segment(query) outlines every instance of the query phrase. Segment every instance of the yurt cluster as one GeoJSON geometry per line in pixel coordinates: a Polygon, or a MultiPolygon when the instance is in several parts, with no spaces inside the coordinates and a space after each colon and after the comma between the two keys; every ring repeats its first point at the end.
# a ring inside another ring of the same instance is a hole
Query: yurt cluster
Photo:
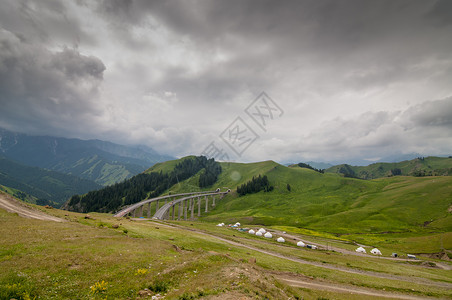
{"type": "MultiPolygon", "coordinates": [[[[370,254],[377,255],[382,255],[381,251],[379,249],[375,248],[373,248],[370,252],[372,253],[370,254]]],[[[364,253],[365,255],[366,251],[361,245],[360,247],[358,247],[355,251],[359,253],[364,253]]]]}
{"type": "MultiPolygon", "coordinates": [[[[247,228],[240,228],[241,224],[238,222],[236,223],[227,225],[227,227],[233,228],[239,231],[244,232],[248,232],[249,234],[256,235],[256,236],[271,239],[273,238],[273,234],[263,228],[257,229],[256,230],[247,228]]],[[[298,241],[296,246],[302,247],[306,247],[310,249],[317,249],[317,246],[313,245],[306,244],[302,241],[298,241]]],[[[284,243],[285,239],[281,236],[276,239],[277,242],[284,243]]],[[[226,226],[225,223],[220,223],[216,226],[221,227],[226,226]]]]}
{"type": "MultiPolygon", "coordinates": [[[[263,228],[256,229],[242,228],[241,229],[241,224],[238,222],[234,224],[225,225],[225,223],[220,223],[216,225],[219,227],[226,227],[235,229],[241,232],[246,232],[252,235],[254,235],[260,237],[271,239],[273,239],[273,234],[263,228]]],[[[317,245],[306,244],[302,241],[298,241],[297,246],[301,247],[305,247],[311,249],[317,249],[317,245]]],[[[381,251],[377,248],[373,248],[370,252],[371,254],[376,255],[382,255],[381,251]]],[[[366,254],[366,249],[365,249],[361,246],[355,250],[356,252],[366,254]]],[[[277,242],[284,243],[285,239],[281,236],[277,238],[276,239],[277,242]]],[[[394,258],[398,256],[396,255],[395,257],[393,253],[394,258]]]]}

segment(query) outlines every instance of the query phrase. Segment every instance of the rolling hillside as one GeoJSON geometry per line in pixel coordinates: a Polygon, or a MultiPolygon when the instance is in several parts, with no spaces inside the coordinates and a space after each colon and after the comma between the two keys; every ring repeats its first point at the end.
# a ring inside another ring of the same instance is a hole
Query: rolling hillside
{"type": "Polygon", "coordinates": [[[171,157],[159,154],[152,149],[144,146],[136,147],[125,146],[98,140],[88,140],[70,139],[45,136],[31,136],[0,129],[0,151],[6,157],[26,165],[38,167],[76,176],[93,181],[102,185],[109,185],[131,177],[144,171],[155,163],[171,159],[171,157]]]}
{"type": "Polygon", "coordinates": [[[229,163],[222,164],[223,170],[218,182],[219,187],[227,186],[233,188],[258,174],[267,175],[270,182],[275,188],[272,192],[261,192],[241,197],[236,195],[228,196],[226,201],[220,202],[217,206],[204,220],[223,222],[238,220],[248,224],[277,225],[285,225],[341,234],[348,233],[419,230],[452,230],[452,216],[448,210],[452,203],[452,176],[430,177],[410,177],[400,176],[367,181],[350,178],[344,178],[336,174],[324,174],[298,167],[288,168],[269,161],[250,165],[229,163]],[[286,187],[290,184],[290,192],[286,187]]]}
{"type": "Polygon", "coordinates": [[[92,191],[84,195],[75,195],[62,207],[65,209],[80,212],[88,212],[92,211],[103,212],[112,212],[117,210],[121,207],[136,203],[144,199],[156,197],[168,190],[168,188],[180,182],[193,177],[196,175],[198,187],[202,187],[209,188],[217,180],[217,176],[221,171],[220,165],[212,159],[208,159],[202,156],[197,157],[191,156],[180,160],[173,166],[174,161],[167,164],[172,166],[171,171],[165,172],[156,169],[153,171],[139,174],[125,181],[109,186],[97,191],[92,191]]]}
{"type": "Polygon", "coordinates": [[[332,173],[339,173],[349,177],[355,177],[363,179],[371,179],[401,175],[422,177],[423,176],[437,176],[452,175],[452,157],[447,158],[445,157],[420,157],[415,159],[396,163],[376,163],[366,166],[353,166],[346,164],[338,165],[328,168],[325,172],[332,173]]]}
{"type": "MultiPolygon", "coordinates": [[[[351,178],[345,178],[338,174],[327,173],[323,174],[308,169],[297,167],[286,167],[271,161],[247,164],[235,163],[220,163],[223,169],[214,187],[234,189],[250,180],[253,176],[266,175],[275,189],[271,192],[261,192],[240,197],[233,194],[217,205],[203,220],[215,222],[241,221],[246,224],[285,225],[341,234],[346,233],[398,231],[452,230],[452,217],[448,210],[452,202],[452,176],[423,177],[405,176],[397,176],[372,180],[363,180],[351,178]],[[289,183],[290,191],[286,188],[289,183]]],[[[172,193],[201,190],[196,184],[197,175],[175,185],[169,189],[172,193]]],[[[431,157],[423,162],[435,169],[446,169],[452,159],[431,157]]],[[[175,162],[169,162],[154,166],[155,170],[169,170],[175,162]]]]}
{"type": "Polygon", "coordinates": [[[50,204],[58,206],[65,202],[72,195],[78,193],[85,193],[91,190],[95,190],[101,188],[101,186],[91,181],[79,178],[75,176],[64,174],[35,167],[29,167],[0,156],[0,185],[4,186],[3,190],[12,194],[18,198],[43,205],[50,204]]]}
{"type": "MultiPolygon", "coordinates": [[[[267,176],[270,183],[274,188],[271,192],[260,192],[239,197],[235,192],[228,196],[222,201],[209,214],[202,217],[203,220],[213,222],[231,222],[240,221],[246,224],[261,224],[267,226],[290,226],[337,234],[391,232],[407,232],[452,231],[452,217],[450,211],[452,200],[452,176],[428,176],[424,177],[404,176],[394,176],[371,180],[366,180],[344,177],[339,174],[329,173],[322,174],[306,168],[282,166],[272,161],[256,163],[220,163],[222,171],[213,187],[203,189],[199,187],[199,178],[203,171],[198,171],[187,179],[174,181],[174,185],[168,187],[163,193],[175,193],[205,190],[210,188],[235,189],[258,175],[267,176]]],[[[190,158],[185,158],[155,165],[146,171],[146,173],[171,173],[180,162],[190,158]]],[[[428,163],[436,169],[444,169],[448,167],[448,159],[429,158],[428,163]]]]}

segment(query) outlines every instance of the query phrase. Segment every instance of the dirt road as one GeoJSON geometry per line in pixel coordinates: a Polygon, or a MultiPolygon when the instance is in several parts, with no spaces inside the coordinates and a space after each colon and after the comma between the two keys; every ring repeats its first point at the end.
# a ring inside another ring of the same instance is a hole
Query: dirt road
{"type": "Polygon", "coordinates": [[[8,212],[15,213],[22,217],[35,219],[51,221],[60,222],[65,222],[65,220],[57,217],[51,216],[28,206],[24,203],[20,201],[15,199],[11,196],[0,191],[0,208],[7,210],[8,212]]]}
{"type": "Polygon", "coordinates": [[[396,299],[416,300],[427,299],[424,297],[420,297],[408,295],[398,294],[393,293],[367,289],[347,286],[342,286],[336,285],[329,283],[317,282],[306,280],[300,279],[296,279],[285,276],[280,276],[276,275],[275,277],[281,281],[291,286],[311,289],[318,290],[328,291],[346,294],[356,294],[366,296],[381,297],[385,298],[396,299]]]}

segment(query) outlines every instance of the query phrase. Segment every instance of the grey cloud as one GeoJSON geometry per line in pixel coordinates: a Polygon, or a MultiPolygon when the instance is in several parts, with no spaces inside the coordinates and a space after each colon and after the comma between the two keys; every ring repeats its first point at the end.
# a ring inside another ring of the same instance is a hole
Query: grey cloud
{"type": "Polygon", "coordinates": [[[435,101],[429,101],[410,109],[406,113],[406,118],[413,123],[412,127],[425,126],[442,127],[450,132],[452,137],[452,97],[444,99],[435,101]]]}
{"type": "Polygon", "coordinates": [[[324,123],[309,135],[299,140],[298,145],[292,144],[290,148],[296,149],[292,155],[315,159],[325,158],[327,156],[330,161],[345,159],[378,157],[402,153],[422,153],[432,155],[448,155],[452,146],[452,96],[445,99],[427,102],[414,106],[403,112],[367,112],[354,118],[346,119],[339,118],[324,123]]]}
{"type": "Polygon", "coordinates": [[[226,127],[260,91],[268,91],[287,111],[287,125],[272,132],[273,136],[263,136],[259,142],[269,146],[260,148],[262,159],[273,159],[265,154],[290,152],[321,156],[378,156],[378,152],[402,151],[421,148],[419,136],[432,145],[431,152],[438,153],[450,145],[443,137],[450,134],[450,100],[434,101],[419,105],[426,100],[451,96],[452,66],[452,40],[450,36],[450,1],[374,0],[232,1],[189,1],[106,0],[100,2],[84,0],[73,1],[2,1],[0,12],[0,48],[0,102],[2,106],[0,126],[28,127],[46,134],[83,135],[89,130],[93,137],[118,137],[122,140],[133,139],[167,149],[176,155],[193,148],[191,144],[219,134],[223,125],[218,125],[219,114],[226,127]],[[166,103],[164,93],[174,94],[174,102],[166,103]],[[160,117],[169,111],[172,121],[160,117]],[[285,145],[270,153],[274,144],[285,145]],[[329,120],[316,128],[317,122],[329,120]],[[407,110],[410,101],[412,108],[407,110]]]}
{"type": "Polygon", "coordinates": [[[37,44],[28,42],[20,39],[12,33],[5,30],[0,30],[0,104],[2,108],[0,115],[3,123],[14,124],[16,130],[27,129],[35,131],[45,130],[70,131],[80,129],[88,125],[83,123],[89,115],[94,115],[100,113],[95,101],[98,94],[98,89],[103,79],[102,75],[105,69],[103,63],[97,58],[82,55],[75,50],[66,48],[59,52],[52,52],[37,44]]]}
{"type": "MultiPolygon", "coordinates": [[[[360,0],[336,1],[199,1],[195,2],[173,1],[104,1],[98,9],[115,27],[126,47],[141,48],[137,43],[147,43],[143,40],[134,42],[130,31],[136,26],[153,30],[152,26],[162,26],[173,31],[176,35],[189,38],[201,53],[205,53],[207,58],[215,54],[215,48],[230,54],[231,58],[222,65],[212,65],[204,72],[189,77],[175,76],[180,88],[179,95],[185,91],[189,94],[194,82],[204,82],[197,90],[213,86],[222,81],[230,83],[231,88],[223,84],[224,89],[235,90],[241,85],[254,86],[258,89],[271,86],[274,81],[285,80],[284,73],[291,73],[296,69],[295,76],[300,76],[311,69],[328,69],[329,74],[321,74],[325,82],[329,81],[361,90],[377,85],[384,86],[402,81],[409,81],[413,78],[422,78],[431,74],[431,68],[444,68],[447,64],[430,65],[426,62],[438,56],[447,61],[452,61],[452,40],[440,38],[446,34],[447,29],[439,29],[429,23],[425,16],[429,14],[436,14],[436,6],[443,6],[442,2],[412,1],[364,1],[360,0]],[[150,16],[158,22],[151,26],[146,20],[150,16]]],[[[196,99],[221,99],[222,92],[216,94],[207,93],[196,99]]],[[[163,84],[170,85],[174,75],[169,68],[163,84]]],[[[446,77],[452,78],[452,72],[446,71],[446,77]]],[[[324,88],[321,82],[316,88],[324,88]]]]}
{"type": "MultiPolygon", "coordinates": [[[[74,82],[77,82],[81,80],[96,81],[103,79],[103,73],[106,69],[104,65],[101,60],[95,57],[89,57],[81,55],[78,51],[71,49],[66,48],[62,51],[54,54],[51,58],[50,67],[63,73],[65,77],[69,79],[74,82]]],[[[93,88],[97,88],[97,86],[93,86],[93,88]]]]}
{"type": "Polygon", "coordinates": [[[0,16],[0,23],[2,28],[23,37],[30,41],[51,44],[57,44],[61,43],[72,46],[77,46],[82,42],[85,44],[96,44],[96,38],[91,36],[82,29],[81,21],[71,10],[69,3],[49,0],[44,0],[37,2],[25,0],[18,0],[16,1],[3,1],[1,5],[0,16]]]}
{"type": "Polygon", "coordinates": [[[438,26],[448,26],[452,25],[452,2],[448,0],[437,0],[431,10],[426,14],[426,17],[431,20],[438,26]]]}

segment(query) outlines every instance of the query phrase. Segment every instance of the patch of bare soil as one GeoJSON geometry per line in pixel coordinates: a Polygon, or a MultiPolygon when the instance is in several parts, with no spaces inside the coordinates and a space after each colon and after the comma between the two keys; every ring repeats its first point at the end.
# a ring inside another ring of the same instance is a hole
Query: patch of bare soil
{"type": "Polygon", "coordinates": [[[249,295],[244,295],[238,291],[228,291],[228,292],[220,294],[221,295],[210,295],[203,298],[201,299],[212,300],[247,300],[256,299],[255,297],[247,296],[249,295]]]}
{"type": "Polygon", "coordinates": [[[451,261],[451,260],[445,251],[437,253],[429,253],[425,254],[421,253],[417,255],[430,258],[434,259],[438,259],[447,261],[451,261]]]}

